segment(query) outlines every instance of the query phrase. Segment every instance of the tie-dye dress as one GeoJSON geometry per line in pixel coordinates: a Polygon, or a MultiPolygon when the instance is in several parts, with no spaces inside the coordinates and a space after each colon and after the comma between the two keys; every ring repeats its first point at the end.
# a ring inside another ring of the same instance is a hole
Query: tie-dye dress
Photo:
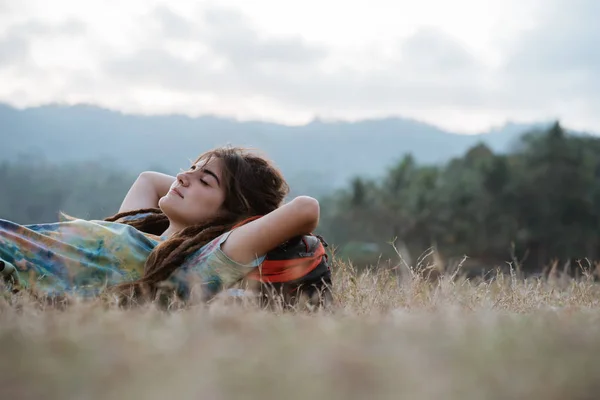
{"type": "MultiPolygon", "coordinates": [[[[152,250],[167,238],[141,232],[128,224],[95,220],[72,219],[46,224],[22,225],[0,219],[0,259],[7,267],[14,266],[18,279],[24,287],[35,287],[37,292],[50,296],[68,294],[86,297],[98,295],[105,287],[138,278],[143,272],[145,262],[152,250]]],[[[240,279],[262,262],[263,257],[258,257],[251,264],[242,265],[230,259],[222,252],[221,245],[231,232],[227,232],[208,243],[186,259],[168,280],[182,298],[190,296],[191,282],[200,283],[202,290],[202,298],[209,298],[240,279]]]]}

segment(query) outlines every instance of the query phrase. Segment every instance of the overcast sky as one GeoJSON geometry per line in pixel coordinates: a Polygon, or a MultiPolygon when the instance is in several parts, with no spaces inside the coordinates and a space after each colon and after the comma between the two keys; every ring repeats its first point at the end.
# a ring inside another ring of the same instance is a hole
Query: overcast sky
{"type": "Polygon", "coordinates": [[[399,116],[415,118],[456,132],[476,132],[511,121],[536,121],[560,118],[569,128],[600,131],[600,1],[594,0],[342,0],[222,0],[211,2],[180,0],[84,0],[0,0],[0,100],[21,107],[59,101],[71,104],[84,102],[129,112],[156,113],[215,114],[293,124],[304,123],[314,118],[355,120],[368,117],[399,116]]]}

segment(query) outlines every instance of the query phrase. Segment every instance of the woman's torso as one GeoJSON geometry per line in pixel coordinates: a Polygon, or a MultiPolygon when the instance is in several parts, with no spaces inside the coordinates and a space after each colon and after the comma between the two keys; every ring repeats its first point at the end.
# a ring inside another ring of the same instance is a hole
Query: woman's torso
{"type": "Polygon", "coordinates": [[[95,293],[104,286],[135,279],[142,274],[145,262],[150,253],[163,240],[158,236],[144,233],[126,224],[104,221],[75,219],[56,223],[27,225],[21,225],[0,219],[0,258],[13,264],[17,270],[21,280],[48,294],[72,291],[83,293],[90,290],[95,293]]]}

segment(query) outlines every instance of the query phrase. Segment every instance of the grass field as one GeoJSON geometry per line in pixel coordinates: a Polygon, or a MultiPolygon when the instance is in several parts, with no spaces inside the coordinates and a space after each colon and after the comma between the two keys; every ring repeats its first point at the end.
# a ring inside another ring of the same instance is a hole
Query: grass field
{"type": "Polygon", "coordinates": [[[335,306],[329,313],[269,312],[242,305],[214,304],[165,313],[150,307],[134,310],[121,310],[101,302],[77,304],[61,310],[17,300],[15,304],[0,304],[0,399],[227,399],[231,398],[300,399],[600,399],[600,286],[589,276],[574,280],[554,275],[547,279],[518,280],[515,274],[500,275],[488,282],[475,282],[445,275],[431,282],[405,269],[402,280],[389,271],[358,274],[348,266],[335,263],[335,306]]]}

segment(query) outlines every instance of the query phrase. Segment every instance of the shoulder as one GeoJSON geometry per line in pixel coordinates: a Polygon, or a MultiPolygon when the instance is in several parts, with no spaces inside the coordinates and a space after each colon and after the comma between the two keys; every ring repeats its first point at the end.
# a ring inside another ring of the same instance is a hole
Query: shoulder
{"type": "Polygon", "coordinates": [[[264,255],[254,257],[254,259],[247,263],[240,263],[232,259],[223,252],[224,243],[227,241],[233,230],[230,230],[220,235],[207,243],[195,252],[186,258],[183,268],[198,268],[208,261],[217,261],[222,264],[227,264],[233,267],[246,268],[254,268],[260,265],[264,259],[264,255]]]}

